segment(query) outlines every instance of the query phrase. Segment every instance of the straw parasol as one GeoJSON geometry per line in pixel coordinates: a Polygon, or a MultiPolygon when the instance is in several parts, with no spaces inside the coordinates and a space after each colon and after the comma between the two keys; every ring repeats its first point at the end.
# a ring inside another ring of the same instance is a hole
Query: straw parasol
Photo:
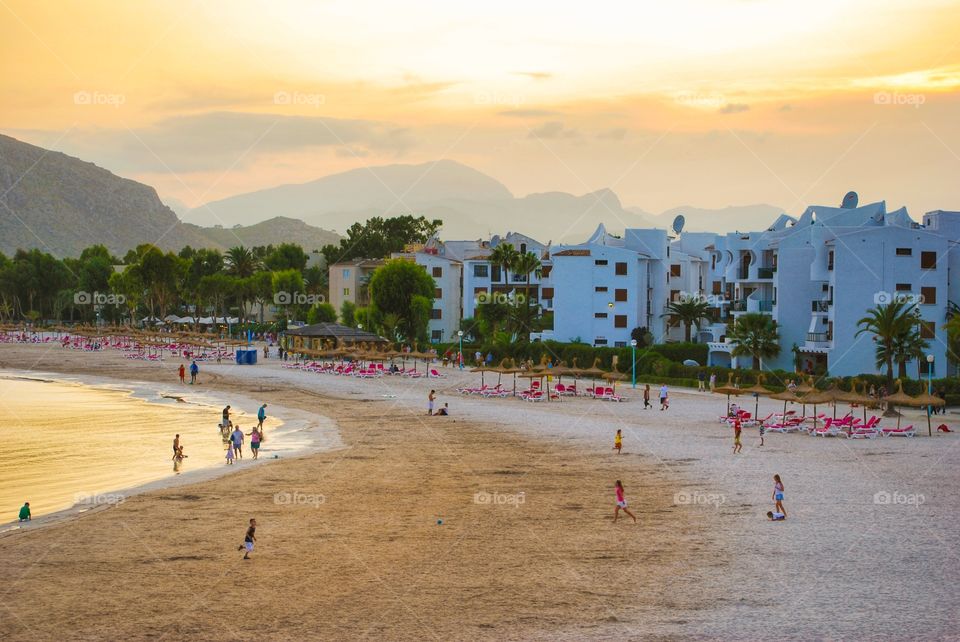
{"type": "MultiPolygon", "coordinates": [[[[516,382],[517,374],[521,372],[512,359],[506,358],[501,360],[500,365],[494,369],[499,375],[506,374],[513,374],[513,395],[516,396],[516,382]],[[509,361],[510,365],[507,365],[509,361]]],[[[500,377],[498,375],[498,385],[500,381],[500,377]]]]}
{"type": "Polygon", "coordinates": [[[787,403],[790,402],[796,403],[802,400],[793,392],[788,389],[782,392],[770,394],[769,397],[771,399],[784,401],[783,417],[786,417],[786,411],[787,403]]]}
{"type": "Polygon", "coordinates": [[[754,419],[758,419],[759,396],[769,396],[773,391],[763,386],[762,382],[765,378],[763,374],[759,374],[757,383],[750,387],[751,388],[742,389],[741,392],[755,395],[755,406],[754,419]]]}
{"type": "Polygon", "coordinates": [[[814,430],[816,430],[817,424],[817,414],[816,410],[818,405],[829,403],[835,400],[835,394],[827,391],[820,391],[814,388],[809,392],[801,397],[801,402],[804,404],[809,404],[813,405],[813,422],[814,430]]]}
{"type": "Polygon", "coordinates": [[[928,436],[932,436],[931,416],[930,407],[933,406],[945,406],[946,403],[944,399],[931,395],[925,388],[920,395],[913,397],[913,402],[919,405],[916,407],[927,407],[928,436]]]}
{"type": "MultiPolygon", "coordinates": [[[[897,378],[897,391],[882,398],[888,403],[888,409],[892,409],[896,406],[916,407],[915,399],[902,391],[902,381],[897,378]]],[[[897,412],[897,427],[900,428],[901,415],[897,412]]]]}
{"type": "Polygon", "coordinates": [[[602,379],[613,382],[614,392],[616,388],[616,382],[625,380],[628,377],[615,369],[610,372],[605,373],[602,375],[602,379]]]}
{"type": "MultiPolygon", "coordinates": [[[[855,378],[851,385],[851,391],[843,393],[839,400],[850,404],[851,408],[855,405],[861,406],[863,410],[863,420],[866,421],[866,412],[868,407],[876,406],[877,401],[864,393],[857,391],[857,382],[855,378]]],[[[866,383],[863,387],[866,388],[866,383]]]]}
{"type": "Polygon", "coordinates": [[[715,387],[713,391],[714,393],[725,394],[727,398],[726,401],[726,406],[727,414],[729,414],[730,404],[730,396],[735,395],[739,396],[742,392],[742,390],[733,385],[733,371],[728,374],[728,380],[726,385],[715,387]]]}

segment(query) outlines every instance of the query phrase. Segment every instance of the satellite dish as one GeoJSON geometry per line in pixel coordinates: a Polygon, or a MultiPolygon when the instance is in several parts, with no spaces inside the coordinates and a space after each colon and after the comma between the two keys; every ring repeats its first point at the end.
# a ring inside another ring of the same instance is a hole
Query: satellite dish
{"type": "Polygon", "coordinates": [[[675,217],[672,223],[672,228],[675,233],[679,235],[681,232],[685,223],[685,218],[682,214],[675,217]]]}
{"type": "Polygon", "coordinates": [[[854,191],[849,191],[844,197],[840,208],[847,209],[855,209],[858,205],[858,194],[854,191]]]}

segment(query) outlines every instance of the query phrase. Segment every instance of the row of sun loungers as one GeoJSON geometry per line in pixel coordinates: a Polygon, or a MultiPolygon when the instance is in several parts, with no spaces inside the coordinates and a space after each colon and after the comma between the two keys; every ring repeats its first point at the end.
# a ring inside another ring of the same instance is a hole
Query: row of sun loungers
{"type": "Polygon", "coordinates": [[[749,412],[740,411],[739,415],[719,418],[724,422],[732,424],[738,418],[743,426],[756,425],[763,425],[765,431],[773,433],[782,433],[804,432],[811,436],[828,437],[837,437],[842,436],[853,439],[871,439],[883,436],[898,436],[911,437],[916,435],[916,427],[912,425],[901,427],[880,427],[881,418],[874,416],[865,422],[849,415],[838,419],[819,414],[814,423],[807,426],[807,422],[814,421],[813,417],[797,417],[794,410],[783,414],[773,414],[762,420],[756,420],[751,417],[749,412]]]}

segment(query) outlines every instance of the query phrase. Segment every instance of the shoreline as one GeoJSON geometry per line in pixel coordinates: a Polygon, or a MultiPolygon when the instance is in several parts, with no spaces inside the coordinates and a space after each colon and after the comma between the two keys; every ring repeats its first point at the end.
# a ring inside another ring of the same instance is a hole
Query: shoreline
{"type": "MultiPolygon", "coordinates": [[[[283,369],[275,359],[250,367],[227,365],[201,370],[201,384],[328,416],[338,424],[343,449],[308,455],[179,489],[157,490],[59,529],[0,541],[0,562],[18,571],[9,611],[26,621],[43,616],[78,626],[85,637],[195,635],[210,639],[337,637],[473,639],[670,639],[951,638],[960,601],[941,589],[960,580],[960,567],[943,561],[960,558],[960,545],[951,535],[960,504],[950,489],[958,483],[960,456],[955,434],[909,439],[846,440],[770,434],[761,448],[755,431],[745,430],[744,455],[731,456],[732,434],[716,420],[724,405],[723,396],[677,390],[669,411],[644,410],[630,388],[631,404],[580,399],[540,404],[454,395],[453,389],[479,376],[443,369],[444,378],[359,380],[283,369]],[[177,596],[215,593],[228,603],[246,600],[248,585],[262,594],[257,631],[224,627],[231,610],[210,604],[176,622],[168,614],[177,596]],[[57,601],[46,600],[50,579],[66,569],[86,578],[108,577],[121,585],[98,597],[97,615],[117,630],[70,618],[87,596],[79,586],[56,589],[57,601]],[[250,515],[261,524],[255,564],[241,564],[232,554],[239,524],[250,515]],[[622,479],[641,524],[612,524],[611,480],[622,479]],[[789,520],[771,525],[765,518],[774,471],[785,476],[789,520]],[[432,388],[451,405],[452,417],[426,418],[426,393],[432,388]],[[122,587],[144,593],[145,612],[131,615],[122,596],[122,587]],[[903,609],[850,609],[850,604],[877,605],[907,594],[903,609]],[[157,586],[124,585],[124,573],[148,572],[157,586]],[[477,503],[475,496],[520,496],[523,504],[477,503]],[[624,431],[624,455],[611,453],[613,429],[624,431]],[[56,549],[61,537],[78,543],[79,551],[56,549]],[[299,493],[316,504],[289,503],[299,493]],[[44,558],[39,568],[18,561],[44,558]],[[908,506],[900,498],[923,498],[908,506]]],[[[133,378],[165,382],[176,364],[133,364],[106,354],[92,366],[82,356],[53,354],[61,371],[116,368],[133,378]]],[[[38,350],[0,348],[0,363],[37,358],[38,350]]],[[[6,630],[15,639],[56,637],[49,626],[36,635],[14,622],[6,630]]],[[[776,405],[761,398],[761,415],[776,405]]]]}
{"type": "MultiPolygon", "coordinates": [[[[141,494],[205,482],[255,466],[321,452],[336,450],[343,447],[335,423],[328,417],[321,415],[308,416],[305,412],[279,405],[270,405],[270,417],[281,422],[271,430],[270,448],[263,450],[257,460],[247,459],[238,465],[211,464],[160,478],[148,482],[110,488],[97,494],[106,501],[89,504],[75,503],[69,507],[35,517],[25,523],[14,520],[0,523],[0,539],[31,532],[105,510],[141,494]]],[[[158,407],[169,406],[163,399],[211,410],[211,423],[216,423],[222,404],[254,406],[255,402],[246,396],[233,395],[228,399],[222,390],[187,391],[182,395],[165,394],[170,389],[159,382],[131,380],[122,381],[108,376],[82,373],[60,373],[48,370],[28,371],[3,367],[0,371],[0,381],[6,379],[75,385],[81,387],[119,392],[133,399],[158,407]]],[[[247,413],[242,414],[247,421],[256,421],[247,413]]]]}

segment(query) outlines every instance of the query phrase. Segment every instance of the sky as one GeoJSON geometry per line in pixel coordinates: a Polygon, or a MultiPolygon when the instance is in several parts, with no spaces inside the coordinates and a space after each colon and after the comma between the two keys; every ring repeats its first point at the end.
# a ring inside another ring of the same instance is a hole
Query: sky
{"type": "Polygon", "coordinates": [[[484,3],[273,0],[192,1],[0,0],[0,133],[71,154],[156,187],[162,198],[194,206],[238,193],[312,179],[357,167],[454,159],[493,176],[518,196],[554,190],[580,194],[611,187],[625,204],[656,213],[681,204],[705,208],[769,202],[797,214],[808,204],[836,205],[848,189],[860,192],[861,202],[885,200],[890,208],[906,205],[915,218],[932,209],[960,209],[960,2],[951,0],[694,0],[579,3],[489,1],[484,3]]]}

